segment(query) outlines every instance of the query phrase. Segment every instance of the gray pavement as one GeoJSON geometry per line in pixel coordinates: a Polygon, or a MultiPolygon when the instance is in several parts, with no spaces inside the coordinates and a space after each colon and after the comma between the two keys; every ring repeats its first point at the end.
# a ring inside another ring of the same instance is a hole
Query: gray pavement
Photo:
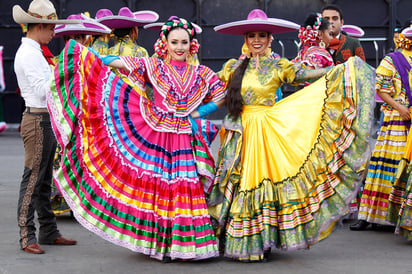
{"type": "MultiPolygon", "coordinates": [[[[344,223],[342,228],[337,229],[330,237],[306,250],[287,252],[273,249],[270,261],[266,263],[242,263],[222,258],[217,258],[212,260],[195,262],[176,262],[165,264],[129,250],[112,244],[85,229],[67,214],[57,218],[59,228],[64,236],[75,238],[79,243],[75,246],[43,246],[47,254],[38,255],[28,254],[19,249],[16,215],[16,209],[19,185],[23,169],[23,145],[17,130],[9,130],[0,135],[0,269],[0,274],[23,273],[128,273],[277,273],[412,273],[412,244],[388,231],[375,231],[353,232],[348,229],[349,223],[344,223]]],[[[216,151],[216,143],[213,150],[216,151]]]]}

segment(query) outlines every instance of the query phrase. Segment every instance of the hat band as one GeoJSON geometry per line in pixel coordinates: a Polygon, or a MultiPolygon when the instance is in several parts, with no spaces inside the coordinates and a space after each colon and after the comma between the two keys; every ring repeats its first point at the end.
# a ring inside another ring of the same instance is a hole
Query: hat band
{"type": "Polygon", "coordinates": [[[43,16],[36,13],[31,13],[33,12],[28,11],[28,14],[32,16],[37,18],[44,19],[57,20],[58,18],[56,13],[52,13],[46,16],[43,16]]]}

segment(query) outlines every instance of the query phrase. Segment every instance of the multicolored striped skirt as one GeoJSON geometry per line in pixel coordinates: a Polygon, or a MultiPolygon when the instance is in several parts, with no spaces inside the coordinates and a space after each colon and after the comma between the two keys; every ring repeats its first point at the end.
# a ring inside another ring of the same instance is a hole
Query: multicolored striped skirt
{"type": "Polygon", "coordinates": [[[204,120],[197,120],[200,128],[209,129],[205,136],[211,140],[206,140],[202,134],[179,134],[175,132],[164,132],[151,128],[142,117],[142,111],[154,110],[152,103],[104,66],[99,59],[85,48],[71,41],[60,55],[51,92],[48,96],[48,107],[52,117],[53,129],[63,151],[60,167],[54,175],[54,179],[77,220],[86,228],[113,243],[150,256],[157,259],[163,259],[166,255],[172,259],[203,259],[218,256],[216,241],[205,199],[205,191],[209,190],[214,177],[214,162],[207,145],[217,133],[217,128],[204,120]]]}
{"type": "Polygon", "coordinates": [[[404,155],[407,138],[410,125],[410,121],[404,121],[396,110],[385,110],[385,114],[383,122],[378,133],[378,136],[372,156],[370,160],[369,167],[359,207],[358,219],[367,221],[373,223],[385,225],[394,224],[386,220],[386,216],[388,211],[388,201],[392,188],[393,183],[396,177],[396,172],[400,161],[404,155]]]}

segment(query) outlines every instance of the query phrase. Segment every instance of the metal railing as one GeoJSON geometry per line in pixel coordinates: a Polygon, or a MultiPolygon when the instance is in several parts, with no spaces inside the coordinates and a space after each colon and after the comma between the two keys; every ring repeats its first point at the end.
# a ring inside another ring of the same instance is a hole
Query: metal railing
{"type": "MultiPolygon", "coordinates": [[[[375,50],[375,59],[376,67],[378,67],[379,63],[379,46],[377,42],[378,41],[386,41],[389,39],[385,37],[377,37],[375,38],[359,38],[358,40],[361,42],[373,42],[373,43],[375,50]]],[[[383,49],[383,54],[385,54],[385,46],[383,49]]]]}

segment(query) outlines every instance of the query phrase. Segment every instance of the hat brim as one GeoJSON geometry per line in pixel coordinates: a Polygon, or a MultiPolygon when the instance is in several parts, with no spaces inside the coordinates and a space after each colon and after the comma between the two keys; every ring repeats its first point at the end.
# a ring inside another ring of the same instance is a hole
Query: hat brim
{"type": "MultiPolygon", "coordinates": [[[[160,31],[162,27],[164,24],[164,22],[157,22],[149,24],[148,24],[144,26],[144,29],[152,30],[156,31],[160,31]]],[[[202,33],[202,28],[198,25],[194,23],[191,23],[195,29],[197,35],[202,33]]]]}
{"type": "Polygon", "coordinates": [[[238,35],[243,35],[249,32],[253,32],[260,31],[268,32],[273,34],[291,32],[298,30],[301,26],[293,22],[281,19],[274,18],[270,18],[266,20],[258,19],[257,21],[256,19],[252,20],[242,20],[224,24],[214,27],[214,30],[219,33],[225,34],[238,35]]]}
{"type": "Polygon", "coordinates": [[[365,35],[364,31],[360,27],[353,25],[343,25],[341,28],[341,30],[345,31],[349,36],[356,38],[360,38],[364,36],[365,35]]]}
{"type": "Polygon", "coordinates": [[[124,16],[115,15],[103,17],[96,19],[96,21],[108,27],[113,29],[124,28],[130,28],[136,26],[143,26],[147,24],[155,22],[159,17],[157,13],[152,11],[138,11],[140,12],[135,12],[134,14],[136,18],[132,18],[124,16]]]}
{"type": "Polygon", "coordinates": [[[408,27],[404,29],[401,33],[407,38],[412,38],[412,27],[408,27]]]}
{"type": "Polygon", "coordinates": [[[159,17],[158,13],[154,12],[155,11],[145,10],[141,10],[143,11],[139,11],[132,13],[135,15],[136,19],[143,20],[144,22],[148,22],[151,23],[156,21],[160,18],[159,17]]]}
{"type": "Polygon", "coordinates": [[[61,37],[67,35],[77,34],[96,35],[102,35],[111,33],[111,31],[108,27],[104,26],[100,26],[96,24],[93,24],[93,22],[84,22],[80,24],[60,25],[56,26],[55,29],[55,37],[61,37]]]}
{"type": "Polygon", "coordinates": [[[23,10],[19,5],[15,5],[12,10],[13,18],[16,23],[21,24],[27,24],[32,23],[37,24],[35,23],[54,24],[76,24],[81,22],[80,20],[62,19],[52,20],[54,19],[47,19],[37,18],[33,16],[32,16],[23,10]]]}

